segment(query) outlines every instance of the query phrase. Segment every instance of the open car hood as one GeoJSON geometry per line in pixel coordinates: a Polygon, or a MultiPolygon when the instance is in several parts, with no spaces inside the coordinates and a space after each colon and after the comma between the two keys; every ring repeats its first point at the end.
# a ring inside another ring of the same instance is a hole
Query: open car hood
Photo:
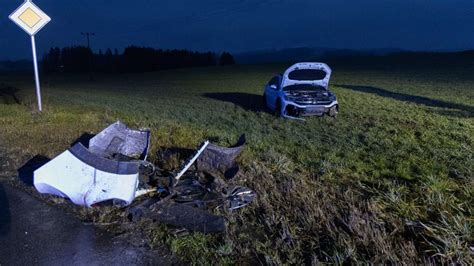
{"type": "Polygon", "coordinates": [[[324,63],[310,62],[303,63],[297,63],[287,69],[283,75],[282,80],[282,87],[300,84],[307,84],[320,86],[326,88],[327,90],[332,71],[328,65],[324,63]]]}

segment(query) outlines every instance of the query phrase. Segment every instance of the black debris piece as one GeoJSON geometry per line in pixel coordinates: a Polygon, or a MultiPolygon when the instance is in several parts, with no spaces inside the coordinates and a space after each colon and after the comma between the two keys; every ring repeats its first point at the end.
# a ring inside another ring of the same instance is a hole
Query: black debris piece
{"type": "Polygon", "coordinates": [[[181,204],[169,201],[163,201],[165,202],[160,202],[151,206],[152,215],[150,217],[154,219],[157,222],[185,229],[196,232],[201,232],[206,234],[213,233],[220,233],[226,230],[224,218],[219,216],[214,215],[200,209],[189,206],[185,204],[181,204]]]}
{"type": "Polygon", "coordinates": [[[229,210],[233,210],[241,208],[249,204],[253,201],[256,196],[255,192],[245,187],[240,186],[236,186],[234,187],[230,187],[227,191],[227,196],[226,200],[227,202],[227,206],[229,210]]]}
{"type": "Polygon", "coordinates": [[[202,209],[210,209],[215,208],[222,205],[223,200],[222,196],[213,184],[209,184],[203,183],[199,180],[199,177],[190,175],[191,176],[184,176],[179,182],[173,189],[173,194],[172,199],[176,202],[185,204],[202,209]]]}
{"type": "Polygon", "coordinates": [[[227,178],[232,178],[238,173],[239,167],[235,160],[242,151],[245,146],[246,140],[245,135],[242,135],[236,144],[230,147],[221,147],[214,144],[209,144],[206,149],[196,161],[196,168],[198,172],[204,172],[215,175],[219,175],[223,176],[227,178]]]}
{"type": "Polygon", "coordinates": [[[150,216],[150,212],[151,212],[149,208],[154,204],[155,204],[161,200],[158,198],[151,198],[146,200],[139,203],[136,203],[131,206],[127,208],[127,217],[130,221],[137,222],[142,218],[148,216],[150,216]]]}
{"type": "MultiPolygon", "coordinates": [[[[233,177],[238,171],[239,167],[235,160],[242,151],[246,141],[243,134],[237,143],[230,147],[222,147],[205,142],[194,152],[195,156],[185,162],[179,173],[178,179],[176,172],[166,172],[150,163],[142,163],[140,171],[141,177],[139,187],[143,189],[156,188],[153,194],[147,194],[153,197],[140,203],[136,203],[127,209],[127,216],[131,221],[136,222],[143,218],[150,219],[157,223],[167,224],[180,229],[205,233],[217,233],[225,231],[225,222],[223,217],[212,214],[215,210],[230,211],[244,207],[254,200],[256,193],[248,188],[240,186],[229,186],[226,179],[233,177]],[[196,167],[190,167],[194,162],[196,167]]],[[[187,150],[186,154],[178,154],[180,159],[185,155],[193,156],[191,152],[187,150]]]]}

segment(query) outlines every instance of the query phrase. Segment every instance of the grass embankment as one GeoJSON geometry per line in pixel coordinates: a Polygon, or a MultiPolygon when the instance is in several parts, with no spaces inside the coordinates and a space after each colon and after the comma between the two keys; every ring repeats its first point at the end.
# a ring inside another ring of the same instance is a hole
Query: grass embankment
{"type": "Polygon", "coordinates": [[[270,263],[358,262],[369,261],[380,263],[391,261],[418,263],[428,260],[434,261],[473,263],[473,207],[474,86],[473,67],[438,69],[434,67],[379,70],[335,67],[331,88],[338,96],[341,112],[338,118],[310,118],[303,122],[278,119],[263,110],[260,104],[263,85],[275,74],[282,71],[285,66],[236,66],[225,68],[209,68],[168,71],[135,75],[101,76],[91,83],[81,76],[46,77],[44,89],[45,114],[32,114],[34,98],[31,82],[14,76],[2,77],[3,83],[23,90],[18,93],[21,104],[0,104],[0,139],[9,149],[15,169],[37,154],[54,157],[68,147],[71,142],[85,132],[97,132],[118,118],[134,127],[149,127],[153,130],[151,160],[157,160],[156,152],[163,147],[180,147],[193,148],[205,139],[211,139],[223,145],[233,143],[241,133],[247,133],[248,145],[240,159],[242,170],[233,182],[253,188],[258,194],[258,199],[248,207],[226,215],[229,230],[225,236],[204,236],[199,234],[177,237],[167,234],[164,227],[147,228],[152,243],[165,242],[177,254],[196,263],[218,259],[222,262],[257,260],[270,263]]]}

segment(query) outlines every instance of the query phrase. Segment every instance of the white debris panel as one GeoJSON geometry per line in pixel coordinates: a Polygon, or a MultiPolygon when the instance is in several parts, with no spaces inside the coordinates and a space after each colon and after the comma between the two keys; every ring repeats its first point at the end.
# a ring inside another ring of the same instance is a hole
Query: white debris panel
{"type": "Polygon", "coordinates": [[[122,200],[126,206],[134,200],[138,183],[140,159],[146,160],[149,147],[150,135],[150,130],[132,130],[122,123],[118,121],[105,129],[89,141],[89,150],[80,143],[76,144],[34,172],[34,186],[41,193],[46,193],[68,198],[75,204],[89,206],[108,200],[122,200]],[[119,154],[127,157],[131,160],[113,160],[119,154]]]}
{"type": "Polygon", "coordinates": [[[34,172],[34,187],[41,193],[46,193],[68,198],[75,204],[90,206],[100,202],[115,199],[122,200],[128,205],[133,201],[138,184],[138,174],[139,162],[133,162],[115,161],[104,158],[92,153],[86,148],[82,144],[78,143],[52,160],[48,163],[34,172]]]}

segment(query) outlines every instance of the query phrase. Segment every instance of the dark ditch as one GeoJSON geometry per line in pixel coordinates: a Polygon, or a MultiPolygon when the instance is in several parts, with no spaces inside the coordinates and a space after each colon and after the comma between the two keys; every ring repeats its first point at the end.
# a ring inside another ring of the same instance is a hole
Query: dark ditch
{"type": "Polygon", "coordinates": [[[98,264],[113,265],[134,265],[138,264],[165,265],[176,264],[177,260],[171,256],[161,253],[156,250],[151,250],[145,246],[134,246],[124,239],[114,237],[111,233],[93,226],[83,224],[79,219],[59,209],[37,200],[26,193],[10,186],[0,183],[0,265],[33,265],[38,264],[61,265],[65,264],[72,265],[94,265],[98,264]]]}
{"type": "Polygon", "coordinates": [[[19,90],[15,88],[11,87],[7,87],[3,86],[4,87],[0,87],[0,104],[19,104],[21,103],[17,95],[17,94],[19,90]]]}

